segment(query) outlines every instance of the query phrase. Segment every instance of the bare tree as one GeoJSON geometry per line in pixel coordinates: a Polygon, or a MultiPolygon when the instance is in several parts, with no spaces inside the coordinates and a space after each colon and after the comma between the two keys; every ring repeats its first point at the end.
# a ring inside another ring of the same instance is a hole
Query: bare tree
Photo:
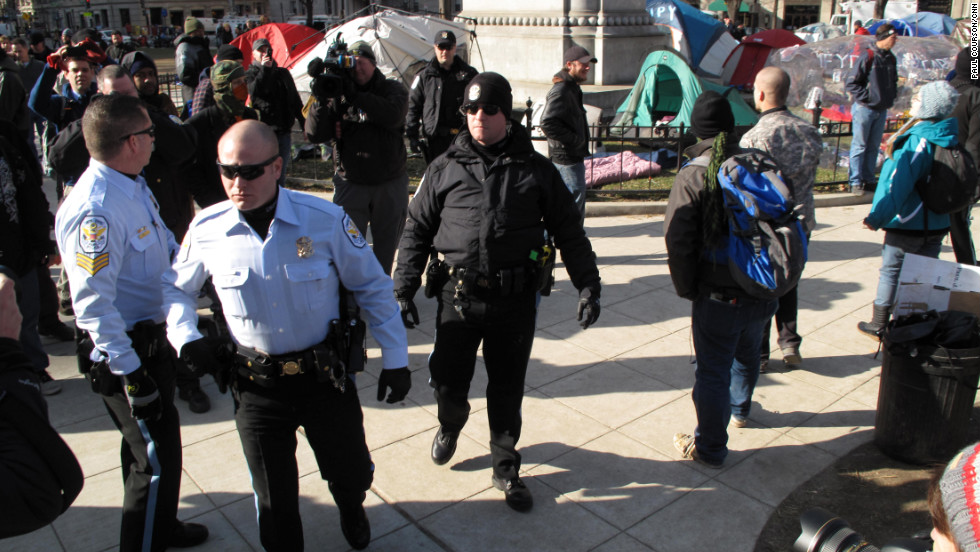
{"type": "Polygon", "coordinates": [[[888,1],[889,0],[875,0],[874,14],[874,18],[879,19],[884,19],[884,13],[885,7],[888,1]]]}
{"type": "Polygon", "coordinates": [[[737,17],[740,6],[742,0],[725,0],[727,12],[729,16],[732,21],[737,21],[737,17]]]}
{"type": "Polygon", "coordinates": [[[302,0],[306,13],[306,26],[312,28],[313,26],[313,9],[314,0],[302,0]]]}

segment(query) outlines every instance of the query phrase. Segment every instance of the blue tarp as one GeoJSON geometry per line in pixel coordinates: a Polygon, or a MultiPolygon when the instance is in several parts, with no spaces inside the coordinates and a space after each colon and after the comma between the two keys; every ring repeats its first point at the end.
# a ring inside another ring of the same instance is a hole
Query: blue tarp
{"type": "Polygon", "coordinates": [[[675,47],[684,55],[691,67],[696,68],[700,66],[705,55],[716,40],[727,32],[723,23],[705,14],[683,1],[665,0],[647,0],[646,6],[647,10],[654,19],[654,24],[667,26],[672,28],[672,36],[679,32],[682,36],[679,44],[675,47]]]}
{"type": "Polygon", "coordinates": [[[916,26],[905,20],[899,19],[878,21],[867,29],[873,36],[881,25],[885,23],[891,23],[901,36],[927,37],[936,35],[937,33],[923,26],[916,26]]]}
{"type": "Polygon", "coordinates": [[[956,26],[956,20],[947,15],[930,12],[919,12],[903,18],[903,21],[907,22],[909,26],[924,28],[936,34],[951,35],[956,26]]]}

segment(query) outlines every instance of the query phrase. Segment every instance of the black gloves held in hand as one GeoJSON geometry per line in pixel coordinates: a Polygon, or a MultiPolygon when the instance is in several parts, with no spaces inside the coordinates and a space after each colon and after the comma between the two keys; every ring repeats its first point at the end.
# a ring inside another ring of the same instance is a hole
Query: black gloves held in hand
{"type": "Polygon", "coordinates": [[[598,286],[583,288],[580,292],[580,297],[577,308],[577,319],[583,329],[586,329],[598,320],[600,313],[600,301],[599,303],[600,292],[598,286]]]}
{"type": "Polygon", "coordinates": [[[139,420],[155,421],[159,419],[162,413],[162,404],[157,385],[153,379],[142,366],[132,372],[123,376],[127,397],[130,404],[133,417],[139,420]]]}
{"type": "Polygon", "coordinates": [[[379,377],[377,396],[378,401],[384,400],[388,388],[392,389],[386,401],[390,405],[391,404],[404,400],[411,387],[411,374],[407,367],[393,369],[383,369],[379,377]]]}
{"type": "Polygon", "coordinates": [[[199,375],[206,373],[212,375],[221,393],[226,393],[231,376],[232,366],[230,355],[232,351],[231,344],[227,339],[207,337],[203,337],[187,343],[181,347],[180,358],[191,367],[194,372],[199,375]]]}
{"type": "Polygon", "coordinates": [[[413,300],[415,292],[406,290],[396,290],[395,294],[404,326],[409,329],[414,328],[419,322],[419,314],[413,300]]]}

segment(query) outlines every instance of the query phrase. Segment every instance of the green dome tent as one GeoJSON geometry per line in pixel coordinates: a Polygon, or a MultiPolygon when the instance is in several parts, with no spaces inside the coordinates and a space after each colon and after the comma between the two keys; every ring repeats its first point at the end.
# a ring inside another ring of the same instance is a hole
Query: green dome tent
{"type": "Polygon", "coordinates": [[[701,79],[694,74],[683,58],[673,51],[659,50],[649,54],[643,64],[636,82],[630,93],[618,109],[615,125],[632,126],[653,126],[661,117],[677,114],[667,125],[671,127],[690,126],[691,113],[695,100],[705,90],[714,90],[726,97],[731,105],[737,127],[751,125],[757,121],[757,114],[742,98],[734,88],[722,86],[701,79]]]}

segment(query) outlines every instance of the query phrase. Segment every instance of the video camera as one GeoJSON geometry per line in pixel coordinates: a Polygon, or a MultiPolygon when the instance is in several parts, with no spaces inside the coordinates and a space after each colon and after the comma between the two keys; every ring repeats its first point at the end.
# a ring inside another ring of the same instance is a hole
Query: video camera
{"type": "Polygon", "coordinates": [[[338,98],[344,94],[344,79],[351,79],[351,74],[356,66],[356,58],[349,54],[346,42],[341,37],[342,33],[339,33],[328,49],[326,58],[315,58],[308,64],[308,74],[313,79],[311,83],[311,92],[318,101],[324,101],[331,98],[338,98]]]}
{"type": "Polygon", "coordinates": [[[880,549],[866,541],[864,537],[852,529],[846,521],[822,508],[812,508],[801,515],[800,522],[802,531],[792,548],[798,552],[926,552],[932,549],[932,541],[908,538],[892,539],[880,549]]]}

